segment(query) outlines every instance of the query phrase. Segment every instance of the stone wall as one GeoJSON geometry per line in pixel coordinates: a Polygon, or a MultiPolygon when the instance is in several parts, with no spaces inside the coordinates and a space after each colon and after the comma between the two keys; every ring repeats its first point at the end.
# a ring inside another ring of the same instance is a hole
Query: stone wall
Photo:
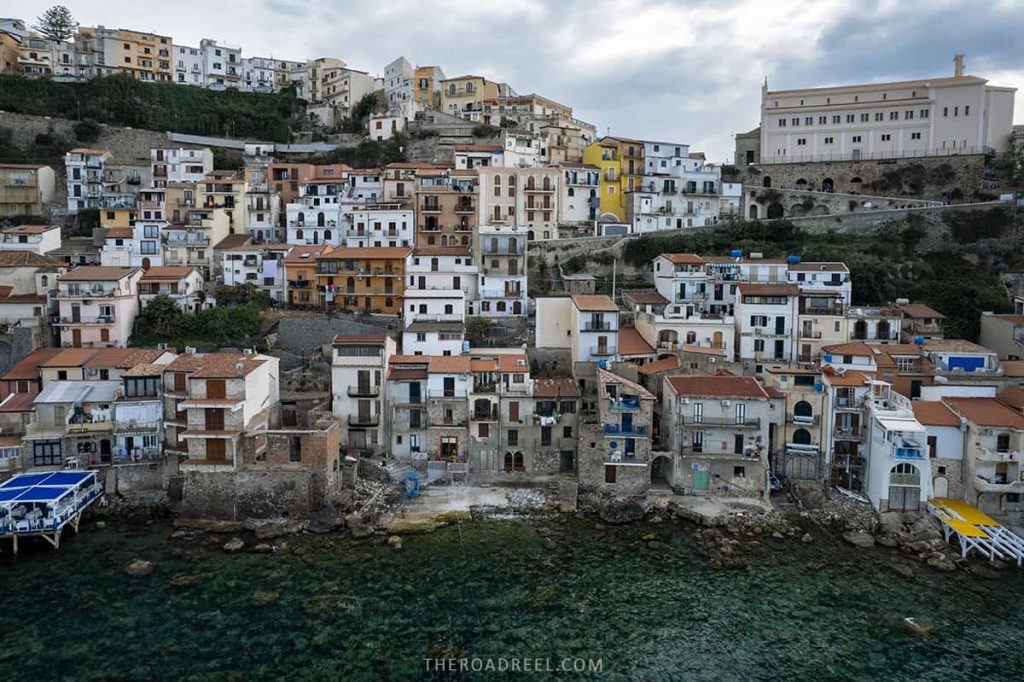
{"type": "Polygon", "coordinates": [[[841,233],[853,233],[870,232],[882,224],[897,221],[904,221],[909,214],[923,215],[937,230],[944,214],[963,211],[970,212],[1008,205],[1001,202],[984,202],[965,204],[917,208],[869,211],[836,215],[795,217],[790,219],[794,224],[802,229],[813,232],[820,231],[833,231],[841,233]]]}
{"type": "Polygon", "coordinates": [[[0,376],[7,373],[12,367],[23,359],[35,349],[47,345],[43,337],[46,327],[12,327],[6,333],[0,334],[0,376]]]}
{"type": "Polygon", "coordinates": [[[171,456],[157,462],[147,463],[124,464],[111,467],[107,479],[107,493],[116,492],[120,494],[128,494],[145,491],[166,491],[170,480],[177,472],[178,462],[176,457],[171,456]]]}
{"type": "Polygon", "coordinates": [[[854,213],[888,209],[904,209],[926,207],[940,204],[927,200],[896,196],[884,196],[865,194],[854,194],[795,189],[767,189],[752,185],[745,185],[743,195],[743,215],[749,219],[784,218],[854,213]]]}
{"type": "Polygon", "coordinates": [[[183,471],[184,482],[181,514],[183,518],[235,521],[242,521],[246,519],[305,518],[316,510],[311,495],[312,480],[308,471],[300,470],[268,469],[261,470],[231,471],[220,472],[183,471]]]}
{"type": "MultiPolygon", "coordinates": [[[[581,487],[617,495],[644,495],[650,487],[650,463],[646,462],[647,466],[616,466],[616,483],[605,483],[605,459],[609,449],[600,423],[585,423],[579,427],[578,456],[578,476],[581,487]]],[[[641,452],[638,446],[638,460],[641,452]]]]}
{"type": "Polygon", "coordinates": [[[347,315],[329,316],[321,314],[314,316],[290,316],[280,318],[277,329],[277,343],[280,348],[294,353],[307,354],[314,350],[331,344],[336,334],[359,334],[386,331],[396,322],[380,320],[370,321],[374,318],[362,319],[347,315]]]}

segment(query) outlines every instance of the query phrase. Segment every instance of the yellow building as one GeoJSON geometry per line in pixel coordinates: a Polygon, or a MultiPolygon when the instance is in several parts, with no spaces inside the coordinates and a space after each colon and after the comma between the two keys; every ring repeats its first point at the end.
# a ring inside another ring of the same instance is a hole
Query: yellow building
{"type": "Polygon", "coordinates": [[[626,208],[630,192],[640,187],[644,168],[644,143],[639,140],[607,136],[593,143],[584,150],[583,162],[601,168],[600,187],[600,212],[602,216],[614,216],[620,221],[626,221],[626,208]]]}
{"type": "Polygon", "coordinates": [[[445,79],[443,71],[436,66],[415,67],[413,85],[413,98],[415,102],[425,108],[440,109],[440,97],[441,81],[445,79]]]}
{"type": "Polygon", "coordinates": [[[196,206],[205,209],[224,209],[230,221],[229,232],[235,234],[245,234],[247,221],[246,184],[244,180],[237,177],[234,172],[226,171],[214,171],[206,176],[203,180],[196,183],[196,206]]]}
{"type": "Polygon", "coordinates": [[[129,228],[133,226],[135,221],[136,213],[135,209],[100,209],[99,214],[100,226],[104,228],[129,228]]]}
{"type": "Polygon", "coordinates": [[[480,76],[467,75],[454,78],[441,80],[441,109],[444,113],[472,120],[479,120],[482,113],[484,100],[496,99],[499,95],[499,85],[480,76]]]}
{"type": "Polygon", "coordinates": [[[401,314],[403,307],[404,280],[406,259],[411,251],[410,247],[375,247],[369,248],[347,247],[335,249],[321,255],[317,262],[316,283],[320,305],[331,306],[351,311],[364,311],[387,314],[401,314]]]}
{"type": "Polygon", "coordinates": [[[118,49],[117,67],[121,70],[140,80],[162,82],[170,82],[174,79],[171,59],[172,41],[171,37],[122,29],[117,31],[118,49]]]}
{"type": "Polygon", "coordinates": [[[15,73],[21,70],[19,62],[21,42],[13,35],[6,32],[0,31],[0,73],[15,73]]]}

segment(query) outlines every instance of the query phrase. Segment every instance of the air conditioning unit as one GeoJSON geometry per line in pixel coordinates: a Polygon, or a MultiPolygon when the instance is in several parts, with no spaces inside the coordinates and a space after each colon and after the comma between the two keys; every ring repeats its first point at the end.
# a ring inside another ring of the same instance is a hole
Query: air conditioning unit
{"type": "Polygon", "coordinates": [[[724,400],[721,400],[721,405],[727,407],[731,406],[732,404],[731,400],[726,399],[722,399],[724,400]]]}

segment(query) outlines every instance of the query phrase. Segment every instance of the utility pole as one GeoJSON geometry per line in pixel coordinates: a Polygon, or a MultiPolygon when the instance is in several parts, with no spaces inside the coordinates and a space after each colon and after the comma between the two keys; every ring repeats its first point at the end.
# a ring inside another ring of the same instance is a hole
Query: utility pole
{"type": "Polygon", "coordinates": [[[617,262],[617,258],[613,258],[613,269],[612,292],[611,297],[614,303],[616,297],[616,278],[617,262]]]}

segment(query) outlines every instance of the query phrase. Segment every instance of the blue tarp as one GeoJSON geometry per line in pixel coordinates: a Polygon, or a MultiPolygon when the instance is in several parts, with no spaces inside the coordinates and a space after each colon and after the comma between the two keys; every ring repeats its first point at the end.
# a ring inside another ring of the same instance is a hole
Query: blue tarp
{"type": "Polygon", "coordinates": [[[24,490],[16,497],[15,502],[50,502],[55,501],[68,494],[73,492],[70,488],[58,487],[36,487],[24,490]]]}
{"type": "Polygon", "coordinates": [[[21,474],[13,477],[3,483],[0,487],[5,489],[14,488],[22,488],[29,487],[40,484],[44,480],[53,475],[54,472],[46,472],[48,473],[30,474],[21,474]]]}
{"type": "Polygon", "coordinates": [[[9,506],[27,502],[54,502],[96,479],[96,471],[60,471],[42,473],[20,474],[13,477],[0,486],[0,503],[9,506]]]}

